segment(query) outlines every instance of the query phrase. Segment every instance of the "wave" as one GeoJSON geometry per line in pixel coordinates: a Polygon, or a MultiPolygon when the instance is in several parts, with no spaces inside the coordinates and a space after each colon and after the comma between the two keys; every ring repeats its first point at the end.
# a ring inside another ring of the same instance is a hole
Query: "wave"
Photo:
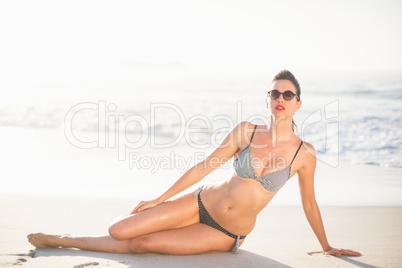
{"type": "MultiPolygon", "coordinates": [[[[303,139],[311,143],[323,154],[327,153],[331,157],[337,157],[342,160],[362,164],[398,167],[402,168],[402,110],[401,106],[402,92],[401,83],[368,83],[363,86],[357,86],[347,82],[342,88],[336,88],[325,91],[326,94],[306,94],[306,99],[311,98],[312,103],[330,103],[336,95],[345,96],[339,102],[339,116],[335,119],[339,124],[339,129],[331,130],[327,129],[327,122],[316,123],[312,122],[303,134],[303,139]],[[335,144],[332,148],[328,143],[335,144]],[[354,107],[351,113],[349,107],[354,107]]],[[[216,91],[217,86],[210,84],[203,89],[180,95],[180,99],[171,97],[168,101],[185,115],[185,120],[189,120],[192,115],[201,114],[211,122],[213,131],[201,133],[191,132],[191,139],[203,143],[209,141],[211,134],[215,129],[219,129],[225,123],[211,119],[217,115],[222,115],[240,120],[236,113],[241,114],[241,120],[248,120],[249,116],[259,115],[261,106],[265,106],[264,98],[261,102],[260,90],[253,89],[249,91],[224,88],[216,91]],[[237,110],[237,100],[242,100],[242,110],[237,110]]],[[[0,126],[7,126],[33,128],[63,128],[66,114],[74,104],[68,106],[60,101],[55,101],[44,104],[25,104],[2,107],[0,111],[0,126]]],[[[126,125],[123,131],[133,139],[143,133],[153,133],[160,138],[171,139],[177,136],[178,129],[186,126],[186,122],[177,119],[177,115],[173,109],[161,109],[154,118],[153,125],[149,124],[143,130],[136,122],[126,125]]],[[[116,99],[115,103],[119,106],[113,117],[117,121],[119,115],[129,116],[138,115],[144,118],[149,123],[150,117],[150,103],[156,98],[151,97],[146,101],[135,99],[116,99]]],[[[92,110],[77,113],[73,126],[75,130],[92,134],[99,130],[99,118],[97,112],[92,110]]],[[[310,109],[303,107],[295,118],[298,126],[303,130],[303,122],[297,122],[297,117],[306,120],[318,107],[310,109]]],[[[104,124],[108,131],[117,131],[116,122],[109,121],[104,124]]],[[[205,124],[201,121],[194,121],[192,126],[205,128],[205,124]]],[[[159,91],[155,90],[152,94],[164,96],[164,88],[160,87],[159,91]]],[[[249,86],[241,85],[242,90],[249,86]]],[[[120,96],[128,96],[123,92],[120,96]]]]}
{"type": "Polygon", "coordinates": [[[342,95],[347,95],[352,97],[355,96],[361,97],[362,96],[370,98],[372,97],[384,99],[402,99],[402,88],[397,88],[395,89],[389,89],[385,90],[377,89],[363,89],[349,90],[345,90],[338,92],[337,93],[337,94],[342,95]]]}

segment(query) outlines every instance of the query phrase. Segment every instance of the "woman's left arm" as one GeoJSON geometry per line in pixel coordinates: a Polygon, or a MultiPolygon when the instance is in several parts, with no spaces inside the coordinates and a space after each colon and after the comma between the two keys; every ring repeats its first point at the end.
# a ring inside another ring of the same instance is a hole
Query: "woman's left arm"
{"type": "Polygon", "coordinates": [[[316,165],[316,159],[314,147],[310,144],[304,142],[304,150],[302,150],[303,157],[304,161],[301,168],[297,171],[299,180],[299,185],[303,208],[308,221],[321,245],[322,248],[325,254],[332,255],[340,257],[342,255],[358,256],[362,254],[351,250],[341,249],[332,248],[329,244],[326,236],[322,219],[319,208],[316,201],[314,187],[314,176],[316,165]]]}

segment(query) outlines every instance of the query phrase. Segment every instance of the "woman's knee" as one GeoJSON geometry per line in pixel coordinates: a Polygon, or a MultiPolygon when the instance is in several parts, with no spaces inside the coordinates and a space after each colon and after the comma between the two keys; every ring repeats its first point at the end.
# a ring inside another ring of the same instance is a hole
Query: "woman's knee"
{"type": "Polygon", "coordinates": [[[120,234],[117,224],[113,224],[109,226],[108,231],[109,235],[113,238],[117,240],[122,240],[120,239],[119,238],[120,234]]]}
{"type": "Polygon", "coordinates": [[[118,221],[118,222],[113,223],[109,226],[108,231],[110,236],[115,239],[118,240],[124,240],[128,239],[132,237],[128,237],[128,233],[127,235],[126,232],[125,224],[118,221]]]}

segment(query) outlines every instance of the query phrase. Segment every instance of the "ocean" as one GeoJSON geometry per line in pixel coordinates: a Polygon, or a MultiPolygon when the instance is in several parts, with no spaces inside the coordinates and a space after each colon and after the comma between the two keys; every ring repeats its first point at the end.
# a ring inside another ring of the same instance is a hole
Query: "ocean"
{"type": "MultiPolygon", "coordinates": [[[[54,129],[63,129],[67,141],[73,146],[86,149],[101,148],[118,149],[119,160],[125,159],[130,150],[147,150],[168,149],[174,146],[188,146],[195,149],[216,148],[227,132],[241,121],[248,121],[259,124],[268,124],[269,116],[265,103],[266,93],[269,87],[271,77],[264,73],[244,75],[237,73],[216,74],[183,72],[136,73],[132,78],[128,75],[120,79],[77,82],[32,84],[21,87],[0,103],[0,127],[9,127],[23,129],[40,129],[44,131],[54,129]]],[[[335,168],[340,162],[402,168],[402,75],[369,75],[351,76],[321,75],[313,78],[312,74],[298,77],[302,90],[302,107],[295,115],[298,135],[315,146],[319,160],[335,168]]]]}
{"type": "MultiPolygon", "coordinates": [[[[2,175],[0,181],[0,192],[27,193],[45,195],[88,195],[130,199],[135,203],[162,193],[190,168],[204,159],[216,148],[231,129],[242,120],[258,124],[269,124],[269,115],[265,101],[272,74],[260,73],[247,74],[237,73],[161,72],[128,73],[114,79],[102,79],[82,81],[56,81],[52,83],[30,83],[8,91],[0,101],[0,160],[2,164],[2,175]]],[[[323,76],[301,75],[295,74],[301,85],[303,102],[300,110],[295,113],[296,131],[300,138],[314,145],[317,152],[317,197],[323,205],[402,205],[400,196],[402,169],[402,76],[397,75],[323,76]],[[381,202],[371,197],[379,192],[384,193],[381,202]],[[339,199],[336,194],[343,191],[343,198],[339,199]]],[[[273,201],[273,205],[299,205],[297,180],[292,179],[273,201]]],[[[192,191],[201,184],[229,179],[234,171],[232,158],[197,184],[185,191],[192,191]]]]}

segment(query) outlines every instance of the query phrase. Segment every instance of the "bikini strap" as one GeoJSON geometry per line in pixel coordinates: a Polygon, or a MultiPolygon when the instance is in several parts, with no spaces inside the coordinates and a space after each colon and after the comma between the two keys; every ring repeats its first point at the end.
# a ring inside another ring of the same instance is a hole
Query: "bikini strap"
{"type": "Polygon", "coordinates": [[[293,159],[292,160],[291,164],[290,164],[291,166],[298,153],[300,149],[302,144],[303,144],[303,142],[302,140],[295,154],[293,159]]]}
{"type": "Polygon", "coordinates": [[[250,145],[251,143],[251,142],[253,138],[255,131],[255,130],[257,127],[257,125],[255,125],[252,135],[250,141],[250,145]]]}

